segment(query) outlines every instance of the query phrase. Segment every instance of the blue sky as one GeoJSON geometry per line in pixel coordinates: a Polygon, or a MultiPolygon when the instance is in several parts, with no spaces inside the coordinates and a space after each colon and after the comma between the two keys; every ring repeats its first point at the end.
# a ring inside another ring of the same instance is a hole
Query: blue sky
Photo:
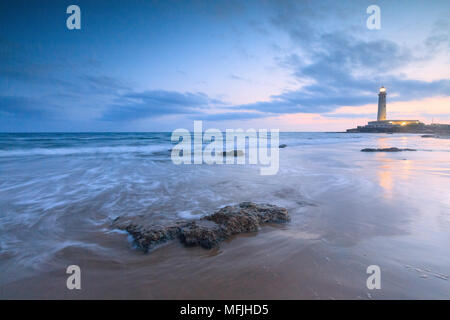
{"type": "Polygon", "coordinates": [[[193,120],[204,120],[207,127],[224,128],[276,128],[289,131],[333,131],[355,126],[375,117],[378,87],[383,84],[388,90],[388,116],[446,122],[450,121],[450,1],[356,1],[72,1],[32,1],[8,0],[0,2],[0,131],[170,131],[177,128],[192,128],[193,120]],[[66,7],[76,3],[81,9],[81,30],[67,30],[66,25],[66,7]],[[381,30],[368,30],[366,7],[376,3],[381,9],[381,30]]]}

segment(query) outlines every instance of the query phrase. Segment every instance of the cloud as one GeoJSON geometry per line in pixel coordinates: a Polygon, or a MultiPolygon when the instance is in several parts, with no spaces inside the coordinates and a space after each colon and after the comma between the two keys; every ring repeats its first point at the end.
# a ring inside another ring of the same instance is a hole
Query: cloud
{"type": "Polygon", "coordinates": [[[63,57],[58,59],[58,61],[42,61],[45,60],[36,55],[37,46],[6,41],[0,38],[0,73],[0,82],[14,82],[26,85],[28,89],[38,88],[40,92],[42,87],[51,88],[57,87],[67,93],[99,95],[115,95],[120,91],[127,91],[131,90],[130,86],[124,81],[116,78],[101,74],[94,74],[93,69],[96,69],[101,63],[94,59],[90,58],[83,61],[74,62],[63,57]]]}
{"type": "Polygon", "coordinates": [[[27,118],[40,119],[50,117],[54,114],[54,108],[45,103],[39,102],[38,100],[26,97],[10,96],[0,96],[0,113],[3,118],[27,118]]]}
{"type": "Polygon", "coordinates": [[[323,12],[327,12],[328,8],[323,11],[324,7],[321,3],[314,1],[315,2],[309,1],[277,1],[273,8],[274,12],[273,16],[268,20],[276,27],[287,33],[295,44],[300,45],[311,42],[317,36],[318,32],[314,25],[314,21],[323,21],[323,12]]]}
{"type": "Polygon", "coordinates": [[[103,75],[92,75],[86,74],[79,77],[81,82],[88,88],[89,88],[90,92],[98,94],[105,94],[103,93],[111,94],[111,93],[115,94],[120,91],[130,91],[131,87],[121,80],[111,77],[103,75]]]}
{"type": "Polygon", "coordinates": [[[323,114],[323,116],[328,118],[345,119],[349,119],[368,118],[372,118],[372,119],[376,117],[376,113],[325,113],[327,114],[323,114]]]}
{"type": "Polygon", "coordinates": [[[116,103],[108,107],[106,111],[102,116],[100,120],[115,121],[127,121],[142,118],[149,118],[173,114],[183,115],[184,114],[201,114],[207,110],[210,106],[221,102],[210,98],[203,93],[181,93],[172,91],[158,90],[148,90],[150,91],[128,93],[121,96],[116,103]]]}
{"type": "MultiPolygon", "coordinates": [[[[375,91],[379,87],[379,82],[372,80],[357,79],[350,77],[342,84],[335,82],[322,85],[312,85],[303,87],[302,89],[286,92],[282,94],[272,96],[270,101],[259,102],[237,106],[234,108],[250,110],[261,112],[280,114],[291,113],[327,113],[332,112],[338,108],[344,106],[360,106],[377,102],[377,97],[375,91]],[[354,83],[353,88],[350,83],[354,83]]],[[[392,88],[393,97],[388,99],[392,101],[411,101],[419,98],[439,96],[450,96],[450,80],[441,80],[429,82],[414,80],[405,80],[392,77],[385,80],[386,84],[389,84],[388,90],[392,88]]],[[[314,79],[320,81],[320,76],[314,79]]],[[[341,80],[346,76],[341,75],[341,80]]]]}
{"type": "Polygon", "coordinates": [[[247,82],[251,82],[251,80],[247,78],[242,77],[232,73],[232,74],[229,75],[229,78],[235,80],[247,82]]]}
{"type": "Polygon", "coordinates": [[[202,114],[198,113],[189,117],[194,120],[215,121],[241,120],[248,120],[267,117],[271,115],[266,113],[254,112],[247,112],[243,111],[245,112],[226,112],[210,114],[202,114]]]}
{"type": "Polygon", "coordinates": [[[447,20],[441,19],[435,22],[430,33],[427,37],[424,42],[427,48],[432,51],[435,52],[440,49],[448,50],[450,47],[450,22],[447,20]]]}

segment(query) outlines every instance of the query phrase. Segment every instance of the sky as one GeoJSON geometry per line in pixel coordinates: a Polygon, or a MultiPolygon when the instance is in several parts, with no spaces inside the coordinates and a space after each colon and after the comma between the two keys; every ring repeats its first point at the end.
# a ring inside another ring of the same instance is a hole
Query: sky
{"type": "Polygon", "coordinates": [[[192,129],[194,120],[204,120],[204,128],[262,128],[286,131],[339,131],[365,124],[376,118],[378,91],[381,84],[387,88],[387,116],[391,119],[416,119],[426,122],[450,123],[450,1],[381,0],[311,1],[250,1],[176,1],[98,0],[92,1],[2,0],[0,4],[0,132],[169,131],[179,128],[192,129]],[[66,25],[68,5],[79,5],[81,12],[81,29],[69,30],[66,25]],[[381,27],[378,31],[368,29],[366,23],[370,15],[365,11],[371,4],[380,6],[381,27]]]}

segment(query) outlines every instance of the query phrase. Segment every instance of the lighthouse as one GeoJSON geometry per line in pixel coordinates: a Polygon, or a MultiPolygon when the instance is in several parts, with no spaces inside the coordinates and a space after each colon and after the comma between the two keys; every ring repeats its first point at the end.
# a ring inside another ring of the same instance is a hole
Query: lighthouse
{"type": "Polygon", "coordinates": [[[378,99],[378,110],[377,121],[385,121],[386,119],[386,90],[383,85],[379,90],[378,99]]]}
{"type": "Polygon", "coordinates": [[[378,99],[378,108],[377,121],[369,121],[367,125],[363,126],[359,126],[354,129],[347,129],[347,132],[385,132],[389,133],[398,132],[409,132],[413,133],[422,132],[421,130],[425,130],[426,125],[418,120],[386,120],[386,89],[383,85],[379,90],[378,99]]]}

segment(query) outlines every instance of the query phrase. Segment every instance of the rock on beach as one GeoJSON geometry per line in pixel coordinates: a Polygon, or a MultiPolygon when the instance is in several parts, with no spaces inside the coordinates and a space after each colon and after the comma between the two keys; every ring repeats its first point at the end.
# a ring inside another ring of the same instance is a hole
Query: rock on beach
{"type": "Polygon", "coordinates": [[[365,152],[393,152],[410,151],[417,151],[416,149],[404,148],[390,147],[388,148],[365,148],[360,151],[365,152]]]}
{"type": "Polygon", "coordinates": [[[120,217],[114,220],[112,226],[119,229],[127,231],[133,238],[134,243],[140,248],[146,252],[156,246],[171,240],[177,239],[187,246],[200,246],[207,249],[210,249],[218,246],[220,242],[236,234],[248,232],[254,232],[258,230],[260,226],[266,223],[282,223],[290,220],[288,211],[284,208],[269,204],[257,204],[250,202],[243,202],[236,205],[223,207],[211,215],[206,216],[198,220],[191,221],[183,220],[179,220],[167,225],[160,225],[154,224],[144,216],[130,218],[124,217],[120,217]]]}

